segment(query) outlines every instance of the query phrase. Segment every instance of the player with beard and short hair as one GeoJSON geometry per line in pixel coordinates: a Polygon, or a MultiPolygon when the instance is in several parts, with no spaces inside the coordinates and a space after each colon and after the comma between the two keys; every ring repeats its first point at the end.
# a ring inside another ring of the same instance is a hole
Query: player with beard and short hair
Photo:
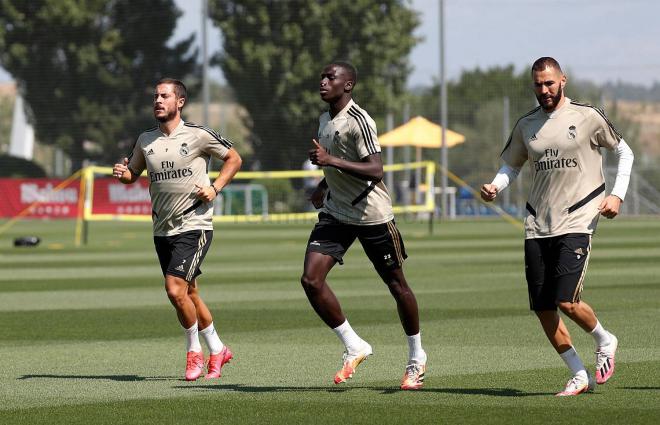
{"type": "Polygon", "coordinates": [[[600,109],[565,98],[564,91],[567,79],[556,60],[550,57],[543,57],[534,62],[531,73],[534,92],[540,106],[518,120],[501,155],[505,163],[491,183],[482,185],[481,196],[485,201],[491,201],[516,178],[525,162],[529,160],[532,179],[525,222],[525,268],[531,310],[535,312],[548,339],[574,375],[557,396],[571,396],[593,390],[593,381],[573,346],[569,332],[558,313],[557,308],[592,336],[596,343],[596,382],[601,385],[608,381],[614,372],[614,363],[618,342],[615,336],[603,328],[591,307],[581,299],[584,279],[591,251],[591,240],[600,215],[610,219],[616,217],[627,190],[634,156],[629,147],[600,109]],[[602,167],[601,148],[613,151],[618,159],[617,177],[610,194],[605,197],[605,183],[602,167]]]}
{"type": "Polygon", "coordinates": [[[334,383],[339,384],[352,377],[357,366],[372,353],[372,347],[354,331],[346,318],[336,297],[326,282],[326,277],[336,263],[343,264],[343,256],[357,238],[396,302],[399,315],[409,346],[408,361],[400,387],[405,390],[419,389],[423,385],[427,356],[421,344],[417,301],[412,290],[408,285],[402,267],[406,254],[401,235],[395,225],[390,196],[382,181],[383,168],[374,120],[352,100],[352,92],[357,80],[357,72],[351,64],[344,62],[335,62],[326,66],[321,73],[319,90],[322,100],[329,104],[329,111],[321,115],[319,121],[318,140],[313,140],[314,147],[309,153],[310,162],[323,168],[324,178],[311,195],[311,201],[316,208],[322,208],[318,221],[311,233],[307,245],[301,282],[310,303],[318,315],[336,334],[345,346],[342,368],[335,374],[334,383]]]}
{"type": "Polygon", "coordinates": [[[164,77],[156,83],[153,100],[153,113],[159,124],[141,134],[135,144],[132,153],[120,163],[114,165],[113,175],[124,184],[134,183],[146,168],[150,182],[149,189],[153,208],[152,215],[155,247],[165,281],[166,292],[185,331],[187,346],[185,379],[190,381],[198,378],[204,370],[204,358],[199,339],[199,332],[203,336],[210,352],[206,378],[220,378],[222,366],[232,358],[232,352],[219,338],[215,329],[211,313],[199,294],[197,278],[201,273],[200,266],[210,246],[213,234],[213,201],[239,170],[243,161],[230,142],[209,128],[182,121],[181,112],[187,100],[186,87],[181,81],[164,77]],[[211,184],[207,171],[211,156],[224,160],[218,177],[211,184]]]}

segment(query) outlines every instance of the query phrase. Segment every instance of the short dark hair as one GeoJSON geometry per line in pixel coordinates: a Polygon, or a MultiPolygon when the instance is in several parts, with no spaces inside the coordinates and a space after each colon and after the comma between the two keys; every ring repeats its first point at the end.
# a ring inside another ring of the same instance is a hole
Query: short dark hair
{"type": "Polygon", "coordinates": [[[156,82],[156,86],[163,84],[170,84],[174,86],[174,92],[177,98],[183,98],[187,99],[187,90],[185,85],[180,80],[171,78],[162,78],[156,82]]]}
{"type": "Polygon", "coordinates": [[[534,62],[531,69],[531,72],[539,72],[544,70],[547,68],[554,68],[563,74],[563,72],[558,62],[554,58],[550,57],[541,57],[534,62]]]}
{"type": "Polygon", "coordinates": [[[354,85],[357,83],[357,71],[355,67],[350,63],[346,61],[336,61],[331,63],[331,65],[334,65],[343,68],[348,73],[351,80],[353,81],[354,85]]]}

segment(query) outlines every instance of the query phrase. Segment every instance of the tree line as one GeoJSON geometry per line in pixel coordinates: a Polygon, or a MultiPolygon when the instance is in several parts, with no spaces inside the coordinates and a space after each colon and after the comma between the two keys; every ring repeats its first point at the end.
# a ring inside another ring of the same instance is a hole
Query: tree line
{"type": "MultiPolygon", "coordinates": [[[[422,115],[439,123],[437,85],[414,91],[406,90],[406,80],[412,68],[407,56],[418,41],[413,32],[419,24],[418,14],[403,0],[315,0],[311,1],[209,0],[209,18],[222,32],[222,51],[213,56],[211,65],[220,67],[238,103],[247,110],[246,124],[253,153],[250,162],[262,169],[299,169],[317,129],[319,115],[325,106],[318,97],[318,75],[324,64],[337,59],[351,61],[359,71],[354,98],[376,118],[382,134],[386,115],[388,111],[400,117],[406,107],[414,115],[422,115]]],[[[176,43],[170,42],[180,13],[173,0],[92,0],[83,2],[71,0],[5,0],[0,3],[0,64],[13,76],[29,108],[29,115],[40,143],[60,147],[72,160],[72,168],[79,169],[84,159],[110,164],[129,151],[139,132],[154,125],[150,104],[154,81],[166,75],[183,79],[194,92],[199,92],[200,69],[194,34],[176,43]]],[[[512,65],[484,70],[469,70],[449,84],[448,101],[449,128],[467,135],[466,143],[451,151],[452,166],[468,176],[479,168],[491,173],[498,168],[498,155],[502,145],[502,98],[509,97],[511,128],[515,119],[534,106],[527,69],[517,72],[512,65]]],[[[580,93],[575,98],[591,101],[598,98],[598,93],[580,93]]]]}

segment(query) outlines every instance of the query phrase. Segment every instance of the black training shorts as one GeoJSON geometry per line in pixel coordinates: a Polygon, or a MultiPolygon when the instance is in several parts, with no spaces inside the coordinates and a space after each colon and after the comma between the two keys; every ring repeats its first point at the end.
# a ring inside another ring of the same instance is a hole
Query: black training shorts
{"type": "Polygon", "coordinates": [[[198,276],[202,273],[200,269],[201,264],[211,244],[213,234],[213,230],[194,230],[171,236],[154,236],[154,243],[159,260],[163,275],[172,275],[183,279],[190,283],[198,276]]]}
{"type": "Polygon", "coordinates": [[[591,248],[591,234],[568,234],[560,236],[525,240],[525,265],[530,305],[530,310],[539,311],[555,310],[558,302],[579,302],[591,248]]]}
{"type": "Polygon", "coordinates": [[[306,251],[317,252],[331,256],[339,263],[343,265],[343,256],[356,238],[360,240],[364,250],[370,260],[378,271],[384,271],[393,270],[401,267],[404,260],[407,256],[402,238],[393,220],[387,223],[372,225],[355,225],[342,223],[329,214],[321,212],[319,216],[319,221],[311,232],[306,251]]]}

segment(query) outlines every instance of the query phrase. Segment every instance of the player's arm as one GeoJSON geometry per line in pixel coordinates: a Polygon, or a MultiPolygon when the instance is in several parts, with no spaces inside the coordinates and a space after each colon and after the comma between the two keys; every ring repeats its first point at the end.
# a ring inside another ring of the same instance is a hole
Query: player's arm
{"type": "Polygon", "coordinates": [[[131,184],[135,182],[139,177],[141,173],[134,173],[128,166],[129,162],[129,158],[124,158],[121,163],[116,163],[113,168],[113,176],[117,178],[121,182],[125,184],[131,184]]]}
{"type": "Polygon", "coordinates": [[[121,182],[125,184],[131,184],[138,180],[142,172],[146,167],[146,161],[140,143],[141,135],[136,141],[128,158],[123,158],[122,163],[116,163],[113,168],[113,176],[117,178],[121,182]]]}
{"type": "Polygon", "coordinates": [[[196,194],[200,199],[206,202],[212,201],[225,186],[229,184],[235,175],[240,170],[242,163],[242,159],[238,152],[233,149],[228,149],[223,159],[223,165],[219,171],[219,175],[209,187],[201,187],[196,185],[198,190],[196,194]]]}
{"type": "Polygon", "coordinates": [[[497,194],[506,188],[511,182],[517,178],[523,165],[527,159],[527,153],[522,136],[521,129],[517,123],[512,132],[500,156],[504,159],[504,164],[500,169],[493,180],[490,184],[484,184],[481,188],[480,194],[482,199],[487,202],[491,202],[496,198],[497,194]]]}
{"type": "Polygon", "coordinates": [[[599,207],[600,214],[607,218],[613,218],[617,216],[621,205],[625,197],[629,183],[634,157],[632,150],[622,138],[618,143],[614,151],[618,161],[617,169],[617,173],[612,191],[601,203],[599,207]]]}
{"type": "Polygon", "coordinates": [[[505,163],[500,169],[491,183],[483,185],[480,192],[482,199],[487,202],[493,201],[496,197],[498,193],[505,189],[512,181],[516,179],[522,169],[518,167],[513,167],[505,163]]]}
{"type": "Polygon", "coordinates": [[[309,153],[310,161],[314,164],[320,166],[328,166],[336,168],[362,180],[378,182],[382,180],[383,176],[383,166],[380,153],[371,154],[365,157],[359,162],[348,161],[329,154],[318,142],[316,139],[313,139],[314,147],[309,153]]]}
{"type": "Polygon", "coordinates": [[[309,199],[314,207],[317,209],[321,208],[323,205],[326,191],[328,186],[326,181],[324,177],[319,183],[309,197],[309,199]]]}

